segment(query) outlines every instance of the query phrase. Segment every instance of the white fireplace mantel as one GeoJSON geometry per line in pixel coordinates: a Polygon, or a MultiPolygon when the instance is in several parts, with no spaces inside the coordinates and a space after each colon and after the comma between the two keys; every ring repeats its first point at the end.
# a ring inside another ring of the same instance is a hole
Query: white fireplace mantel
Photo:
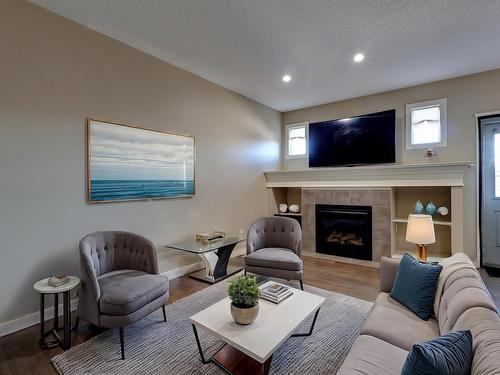
{"type": "Polygon", "coordinates": [[[337,187],[384,187],[425,186],[449,186],[464,187],[464,175],[469,168],[473,166],[474,162],[455,162],[451,163],[402,164],[329,168],[313,168],[298,170],[264,171],[267,188],[282,187],[320,188],[337,187]]]}

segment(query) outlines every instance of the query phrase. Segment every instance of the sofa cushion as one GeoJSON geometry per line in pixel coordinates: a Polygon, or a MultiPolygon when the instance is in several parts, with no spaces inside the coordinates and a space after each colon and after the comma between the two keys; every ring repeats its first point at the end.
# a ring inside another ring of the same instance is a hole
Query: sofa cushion
{"type": "Polygon", "coordinates": [[[357,338],[344,362],[341,367],[337,375],[393,375],[399,375],[406,359],[408,352],[372,336],[362,335],[357,338]]]}
{"type": "Polygon", "coordinates": [[[282,248],[263,248],[252,253],[246,256],[245,261],[246,265],[257,267],[272,268],[282,269],[294,271],[298,271],[302,270],[302,260],[293,251],[282,248]]]}
{"type": "Polygon", "coordinates": [[[98,282],[101,290],[101,297],[99,301],[100,313],[107,315],[127,315],[139,309],[147,304],[163,295],[168,293],[169,283],[167,276],[150,274],[141,271],[129,270],[113,271],[98,278],[98,282]]]}
{"type": "Polygon", "coordinates": [[[456,375],[466,375],[470,373],[472,354],[472,336],[470,330],[464,331],[456,331],[426,342],[415,344],[409,354],[400,375],[427,375],[431,374],[456,375]]]}
{"type": "Polygon", "coordinates": [[[408,254],[404,254],[399,267],[393,287],[391,291],[391,296],[411,310],[422,319],[428,320],[431,316],[438,278],[443,267],[441,265],[425,263],[420,262],[408,254]]]}
{"type": "Polygon", "coordinates": [[[386,293],[381,293],[377,299],[364,325],[361,330],[362,334],[373,336],[405,350],[409,351],[415,343],[430,340],[439,336],[439,331],[436,319],[423,320],[410,311],[393,299],[386,293]]]}

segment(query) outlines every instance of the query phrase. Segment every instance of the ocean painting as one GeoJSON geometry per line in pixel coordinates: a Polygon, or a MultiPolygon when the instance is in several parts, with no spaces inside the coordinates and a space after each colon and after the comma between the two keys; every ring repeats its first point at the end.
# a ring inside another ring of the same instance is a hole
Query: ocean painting
{"type": "Polygon", "coordinates": [[[195,141],[193,137],[174,134],[89,119],[87,124],[88,140],[88,202],[97,203],[144,199],[153,199],[193,196],[195,192],[194,164],[195,160],[195,141]]]}

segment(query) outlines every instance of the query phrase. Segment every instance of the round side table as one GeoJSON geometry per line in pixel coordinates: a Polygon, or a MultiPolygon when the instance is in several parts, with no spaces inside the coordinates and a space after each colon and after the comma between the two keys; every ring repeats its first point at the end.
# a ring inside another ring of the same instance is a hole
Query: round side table
{"type": "Polygon", "coordinates": [[[40,293],[40,335],[39,346],[43,349],[48,349],[60,345],[65,351],[71,347],[70,291],[77,287],[80,282],[79,277],[69,276],[70,281],[57,287],[53,287],[48,284],[49,278],[44,279],[37,282],[33,286],[36,292],[40,293]],[[45,295],[50,294],[54,295],[54,309],[53,328],[46,332],[45,329],[45,295]],[[63,327],[59,327],[58,322],[59,309],[58,298],[59,293],[63,293],[63,327]],[[47,342],[46,339],[48,335],[53,335],[56,340],[47,342]],[[63,329],[64,333],[64,338],[62,341],[58,331],[63,329]]]}

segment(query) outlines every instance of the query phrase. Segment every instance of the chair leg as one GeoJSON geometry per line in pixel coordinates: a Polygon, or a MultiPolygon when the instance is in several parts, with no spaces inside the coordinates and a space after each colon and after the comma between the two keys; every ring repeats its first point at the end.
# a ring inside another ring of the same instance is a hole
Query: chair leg
{"type": "Polygon", "coordinates": [[[304,290],[303,282],[301,278],[300,280],[300,285],[302,290],[304,290]]]}
{"type": "Polygon", "coordinates": [[[76,333],[78,331],[80,319],[78,315],[76,318],[76,319],[75,323],[74,328],[73,328],[76,333]]]}
{"type": "Polygon", "coordinates": [[[244,276],[248,275],[247,274],[247,270],[245,268],[244,270],[244,276]]]}
{"type": "Polygon", "coordinates": [[[125,360],[124,342],[124,329],[125,328],[121,327],[119,329],[120,338],[121,352],[121,359],[124,360],[125,360]]]}
{"type": "Polygon", "coordinates": [[[162,309],[163,313],[164,322],[167,322],[166,315],[165,305],[162,305],[162,309]]]}

